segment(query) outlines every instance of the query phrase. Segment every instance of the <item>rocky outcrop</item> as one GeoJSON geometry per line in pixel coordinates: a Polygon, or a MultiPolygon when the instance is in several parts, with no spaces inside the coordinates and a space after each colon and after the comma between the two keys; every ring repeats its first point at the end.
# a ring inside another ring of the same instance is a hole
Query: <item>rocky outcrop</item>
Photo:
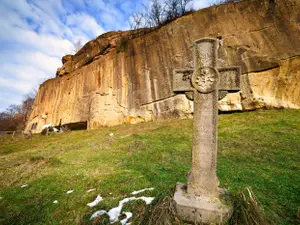
{"type": "Polygon", "coordinates": [[[194,41],[203,37],[218,37],[224,45],[219,51],[220,65],[237,65],[242,67],[241,89],[239,93],[229,94],[219,102],[219,109],[223,111],[242,110],[251,110],[264,107],[285,107],[300,108],[300,67],[300,41],[300,2],[296,0],[247,0],[236,3],[230,3],[200,10],[178,19],[167,25],[153,31],[147,30],[119,32],[109,32],[88,43],[75,55],[68,55],[62,58],[63,67],[58,69],[56,78],[44,82],[40,87],[26,130],[30,129],[32,123],[38,123],[36,131],[40,131],[44,124],[50,123],[54,125],[87,122],[89,129],[101,126],[110,126],[125,123],[135,123],[173,117],[179,118],[190,117],[193,111],[192,102],[183,94],[174,94],[172,87],[172,71],[176,68],[192,68],[192,56],[191,47],[194,41]]]}
{"type": "Polygon", "coordinates": [[[253,92],[253,97],[259,101],[265,103],[267,107],[288,108],[300,108],[300,57],[295,57],[285,60],[281,60],[279,66],[265,71],[257,72],[252,72],[248,74],[249,78],[250,86],[253,92]]]}
{"type": "Polygon", "coordinates": [[[108,32],[89,42],[74,55],[67,55],[62,58],[63,66],[57,70],[56,76],[59,77],[66,75],[76,70],[81,67],[91,63],[96,60],[100,57],[105,55],[114,50],[118,52],[124,51],[128,40],[145,34],[150,32],[152,29],[140,29],[135,31],[115,32],[108,32]]]}

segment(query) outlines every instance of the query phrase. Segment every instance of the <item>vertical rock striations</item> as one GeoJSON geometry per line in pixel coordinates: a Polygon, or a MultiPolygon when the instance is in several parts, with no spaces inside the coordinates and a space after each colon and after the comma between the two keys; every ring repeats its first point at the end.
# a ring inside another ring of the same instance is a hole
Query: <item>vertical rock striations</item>
{"type": "Polygon", "coordinates": [[[174,95],[172,88],[172,72],[174,68],[192,68],[192,51],[191,47],[194,41],[203,37],[215,37],[223,40],[223,47],[219,54],[222,60],[218,61],[219,66],[226,65],[237,65],[242,67],[242,83],[241,92],[237,94],[229,94],[219,102],[219,109],[223,111],[242,110],[251,110],[263,107],[285,107],[300,108],[300,14],[300,2],[296,0],[282,0],[278,1],[260,0],[247,0],[237,3],[229,3],[200,10],[178,19],[169,24],[150,32],[147,28],[136,31],[112,32],[104,34],[89,42],[75,55],[67,55],[62,58],[63,66],[58,69],[56,78],[44,82],[40,87],[26,128],[27,132],[33,123],[38,123],[36,132],[41,131],[43,125],[50,122],[55,126],[72,123],[87,122],[89,129],[101,126],[110,126],[125,123],[135,123],[173,117],[189,117],[193,111],[192,103],[183,95],[174,95]]]}

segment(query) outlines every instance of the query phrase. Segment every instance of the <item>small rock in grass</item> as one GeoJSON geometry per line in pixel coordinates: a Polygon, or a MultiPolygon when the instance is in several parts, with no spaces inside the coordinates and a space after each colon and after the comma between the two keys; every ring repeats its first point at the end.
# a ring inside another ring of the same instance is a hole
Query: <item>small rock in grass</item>
{"type": "Polygon", "coordinates": [[[53,203],[56,204],[59,202],[56,200],[54,200],[53,203]]]}
{"type": "Polygon", "coordinates": [[[28,184],[25,184],[20,187],[23,188],[24,188],[28,186],[28,184]]]}
{"type": "Polygon", "coordinates": [[[66,194],[70,194],[74,192],[74,190],[70,190],[66,192],[66,194]]]}

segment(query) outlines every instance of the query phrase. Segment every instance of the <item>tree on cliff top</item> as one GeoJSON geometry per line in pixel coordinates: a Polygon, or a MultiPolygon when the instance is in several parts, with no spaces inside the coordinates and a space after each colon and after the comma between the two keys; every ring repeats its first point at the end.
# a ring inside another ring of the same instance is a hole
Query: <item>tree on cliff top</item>
{"type": "MultiPolygon", "coordinates": [[[[134,30],[142,28],[146,28],[159,27],[168,23],[175,19],[187,14],[189,12],[194,10],[191,8],[187,8],[188,4],[193,0],[166,0],[162,1],[156,0],[149,0],[149,4],[142,5],[142,10],[139,12],[132,13],[129,24],[131,29],[134,30]]],[[[243,0],[209,0],[209,5],[212,6],[226,3],[231,2],[238,2],[243,0]]]]}
{"type": "Polygon", "coordinates": [[[74,50],[75,55],[83,46],[82,41],[80,38],[79,40],[75,42],[73,52],[74,50]]]}
{"type": "Polygon", "coordinates": [[[154,27],[158,27],[168,23],[175,19],[184,15],[187,13],[187,4],[193,0],[165,0],[164,2],[160,2],[157,0],[150,0],[150,6],[146,5],[143,5],[142,9],[140,12],[134,13],[131,17],[130,25],[131,29],[136,29],[148,27],[149,28],[154,27]]]}

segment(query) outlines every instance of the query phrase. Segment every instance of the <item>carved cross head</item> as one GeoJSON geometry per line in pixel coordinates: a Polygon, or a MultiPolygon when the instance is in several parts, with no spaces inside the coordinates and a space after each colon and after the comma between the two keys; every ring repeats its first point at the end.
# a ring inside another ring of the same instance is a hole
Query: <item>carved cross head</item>
{"type": "Polygon", "coordinates": [[[221,92],[218,96],[226,97],[224,93],[231,92],[236,92],[240,90],[240,67],[232,67],[218,68],[216,67],[217,57],[217,53],[219,42],[217,39],[205,38],[195,41],[193,48],[194,56],[194,69],[175,69],[173,75],[173,91],[179,93],[183,93],[190,92],[196,90],[201,93],[206,94],[218,90],[221,92]],[[199,44],[203,45],[200,50],[199,44]]]}

